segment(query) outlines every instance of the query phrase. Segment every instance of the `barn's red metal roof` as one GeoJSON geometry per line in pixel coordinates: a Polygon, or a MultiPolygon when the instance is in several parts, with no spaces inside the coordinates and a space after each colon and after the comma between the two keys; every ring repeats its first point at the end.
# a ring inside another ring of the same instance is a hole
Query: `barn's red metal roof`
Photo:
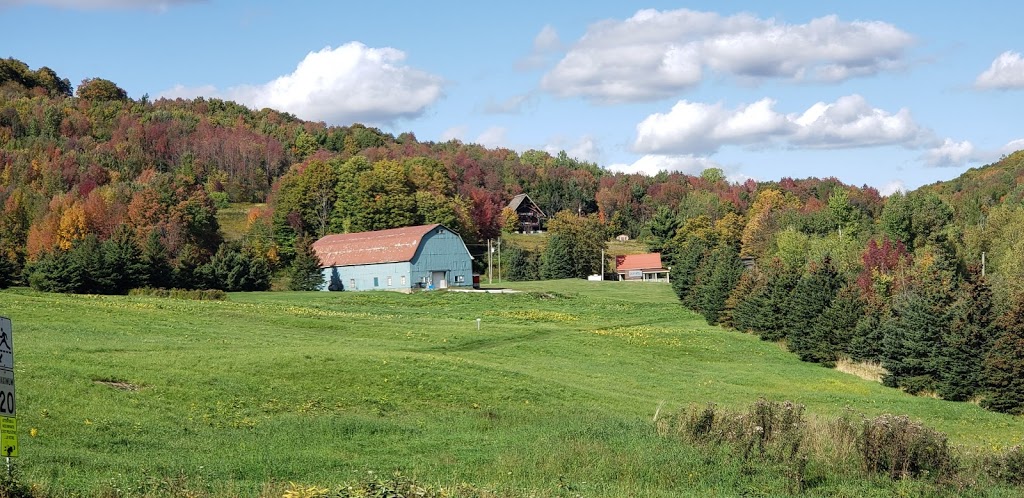
{"type": "Polygon", "coordinates": [[[661,259],[660,253],[651,253],[647,254],[636,254],[616,256],[616,271],[637,270],[644,270],[663,269],[661,259]]]}
{"type": "Polygon", "coordinates": [[[361,265],[366,264],[389,263],[410,261],[414,256],[422,238],[432,230],[440,226],[439,224],[426,225],[367,232],[328,235],[313,243],[312,247],[323,267],[361,265]]]}

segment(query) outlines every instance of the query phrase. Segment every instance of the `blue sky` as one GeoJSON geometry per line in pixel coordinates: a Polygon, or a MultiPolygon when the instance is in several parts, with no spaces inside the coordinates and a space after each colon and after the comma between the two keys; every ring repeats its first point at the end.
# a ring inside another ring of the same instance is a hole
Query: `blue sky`
{"type": "Polygon", "coordinates": [[[367,123],[396,134],[410,130],[421,140],[459,140],[515,149],[565,150],[571,155],[617,171],[653,173],[665,169],[697,173],[710,166],[723,168],[732,180],[835,176],[846,183],[872,185],[887,193],[950,178],[1024,147],[1020,115],[1024,98],[1024,38],[1018,34],[1024,7],[1020,2],[830,2],[643,2],[430,2],[58,0],[0,0],[0,57],[16,57],[35,69],[46,64],[76,85],[88,76],[111,79],[135,97],[211,96],[236,100],[254,108],[272,107],[331,124],[367,123]]]}

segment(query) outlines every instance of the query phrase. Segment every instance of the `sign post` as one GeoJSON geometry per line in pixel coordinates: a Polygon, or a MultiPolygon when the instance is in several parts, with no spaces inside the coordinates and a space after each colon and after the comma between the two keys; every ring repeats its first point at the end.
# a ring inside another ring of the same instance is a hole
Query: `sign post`
{"type": "Polygon", "coordinates": [[[5,317],[0,317],[0,455],[8,458],[8,467],[10,468],[10,458],[18,457],[18,440],[15,401],[15,382],[12,321],[5,317]]]}

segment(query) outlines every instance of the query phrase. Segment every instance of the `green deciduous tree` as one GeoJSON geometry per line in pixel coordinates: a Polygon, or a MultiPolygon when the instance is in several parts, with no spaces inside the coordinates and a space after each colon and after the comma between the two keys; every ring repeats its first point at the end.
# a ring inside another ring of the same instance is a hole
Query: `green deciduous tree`
{"type": "Polygon", "coordinates": [[[602,251],[607,248],[607,233],[605,227],[595,215],[579,216],[567,211],[561,211],[549,223],[550,236],[548,246],[542,257],[542,276],[547,279],[562,278],[583,278],[600,272],[602,251]]]}

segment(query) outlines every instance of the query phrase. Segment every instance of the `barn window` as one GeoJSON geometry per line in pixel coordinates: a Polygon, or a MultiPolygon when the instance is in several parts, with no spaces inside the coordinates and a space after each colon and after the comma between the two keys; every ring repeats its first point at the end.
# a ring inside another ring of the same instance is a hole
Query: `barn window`
{"type": "Polygon", "coordinates": [[[378,277],[374,277],[373,279],[373,283],[374,287],[378,287],[379,285],[379,281],[378,277]]]}
{"type": "Polygon", "coordinates": [[[387,279],[387,286],[391,287],[393,285],[392,280],[392,276],[388,276],[387,279]]]}
{"type": "Polygon", "coordinates": [[[462,275],[456,275],[455,278],[455,282],[458,283],[464,282],[464,276],[462,275]]]}
{"type": "Polygon", "coordinates": [[[350,289],[356,289],[356,284],[355,279],[350,279],[350,289]]]}
{"type": "Polygon", "coordinates": [[[406,276],[404,275],[403,274],[400,278],[401,285],[404,286],[406,285],[406,276]]]}

